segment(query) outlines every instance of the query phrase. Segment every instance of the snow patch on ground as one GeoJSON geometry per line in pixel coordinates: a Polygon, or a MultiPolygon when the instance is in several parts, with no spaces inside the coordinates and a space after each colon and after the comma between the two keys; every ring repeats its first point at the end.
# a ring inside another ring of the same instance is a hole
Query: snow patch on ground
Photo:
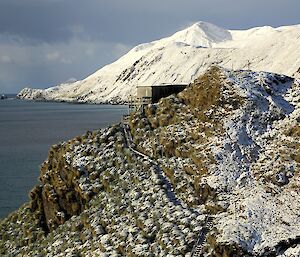
{"type": "Polygon", "coordinates": [[[300,205],[299,190],[300,180],[298,176],[299,166],[295,161],[288,159],[292,149],[287,149],[287,156],[282,147],[288,147],[288,142],[295,142],[284,135],[285,130],[298,124],[299,116],[299,83],[289,78],[270,73],[242,72],[231,73],[227,72],[227,82],[232,83],[241,96],[245,97],[247,103],[244,107],[237,110],[225,123],[226,137],[220,147],[214,149],[218,162],[212,170],[214,172],[206,179],[208,184],[229,199],[230,205],[227,212],[217,215],[217,228],[221,236],[217,238],[219,243],[236,243],[248,251],[257,254],[265,254],[266,249],[271,249],[276,252],[281,251],[281,243],[297,239],[300,234],[300,205]],[[256,174],[262,175],[259,179],[256,174]],[[272,177],[272,181],[267,180],[272,177]]]}

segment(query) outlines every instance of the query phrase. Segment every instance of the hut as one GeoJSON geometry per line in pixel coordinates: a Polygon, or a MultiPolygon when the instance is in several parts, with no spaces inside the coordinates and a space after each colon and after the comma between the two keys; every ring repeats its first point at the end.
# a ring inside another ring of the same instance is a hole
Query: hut
{"type": "Polygon", "coordinates": [[[143,86],[137,87],[137,103],[140,103],[141,105],[151,103],[157,103],[161,98],[166,97],[172,94],[177,94],[183,90],[187,87],[187,84],[156,84],[158,85],[147,86],[143,86]]]}

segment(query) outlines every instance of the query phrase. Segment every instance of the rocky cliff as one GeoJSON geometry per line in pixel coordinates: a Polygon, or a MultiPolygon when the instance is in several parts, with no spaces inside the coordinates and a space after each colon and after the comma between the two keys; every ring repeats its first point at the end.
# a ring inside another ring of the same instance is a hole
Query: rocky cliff
{"type": "Polygon", "coordinates": [[[0,222],[0,253],[4,256],[204,256],[298,256],[300,252],[300,210],[299,185],[300,140],[299,116],[300,98],[299,81],[287,76],[271,73],[247,71],[232,71],[217,67],[213,67],[179,94],[162,99],[156,104],[146,106],[143,111],[132,113],[128,124],[115,126],[92,132],[52,147],[49,152],[48,158],[41,166],[40,185],[31,191],[31,203],[24,206],[0,222]]]}

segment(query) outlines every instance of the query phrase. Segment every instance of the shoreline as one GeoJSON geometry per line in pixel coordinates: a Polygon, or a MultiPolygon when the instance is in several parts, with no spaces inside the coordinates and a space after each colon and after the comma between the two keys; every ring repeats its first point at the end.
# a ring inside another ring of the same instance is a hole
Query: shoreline
{"type": "Polygon", "coordinates": [[[15,99],[31,102],[42,102],[65,103],[79,105],[83,104],[90,105],[126,105],[129,104],[125,101],[111,101],[97,102],[87,101],[65,100],[58,100],[40,99],[35,99],[21,98],[16,95],[15,99]]]}

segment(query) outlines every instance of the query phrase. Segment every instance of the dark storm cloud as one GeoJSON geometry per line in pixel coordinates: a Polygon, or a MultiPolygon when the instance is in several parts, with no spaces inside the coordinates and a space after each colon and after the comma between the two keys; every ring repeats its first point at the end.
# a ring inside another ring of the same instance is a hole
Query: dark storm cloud
{"type": "Polygon", "coordinates": [[[236,29],[241,29],[265,25],[277,26],[300,23],[299,16],[300,0],[256,0],[248,1],[226,0],[153,0],[149,1],[135,0],[0,0],[0,90],[14,92],[29,84],[35,87],[46,87],[68,79],[70,77],[82,78],[104,65],[114,60],[135,45],[139,43],[147,42],[167,36],[192,23],[201,20],[210,22],[225,28],[236,29]]]}
{"type": "Polygon", "coordinates": [[[262,1],[212,0],[208,1],[190,0],[186,1],[178,0],[154,0],[150,1],[132,0],[61,0],[0,0],[0,33],[6,33],[19,35],[27,39],[49,42],[66,41],[75,36],[85,37],[94,40],[102,40],[112,42],[121,42],[129,44],[155,39],[175,31],[180,27],[192,21],[203,20],[212,22],[227,28],[243,28],[267,24],[275,26],[299,22],[300,0],[268,0],[262,1]]]}

